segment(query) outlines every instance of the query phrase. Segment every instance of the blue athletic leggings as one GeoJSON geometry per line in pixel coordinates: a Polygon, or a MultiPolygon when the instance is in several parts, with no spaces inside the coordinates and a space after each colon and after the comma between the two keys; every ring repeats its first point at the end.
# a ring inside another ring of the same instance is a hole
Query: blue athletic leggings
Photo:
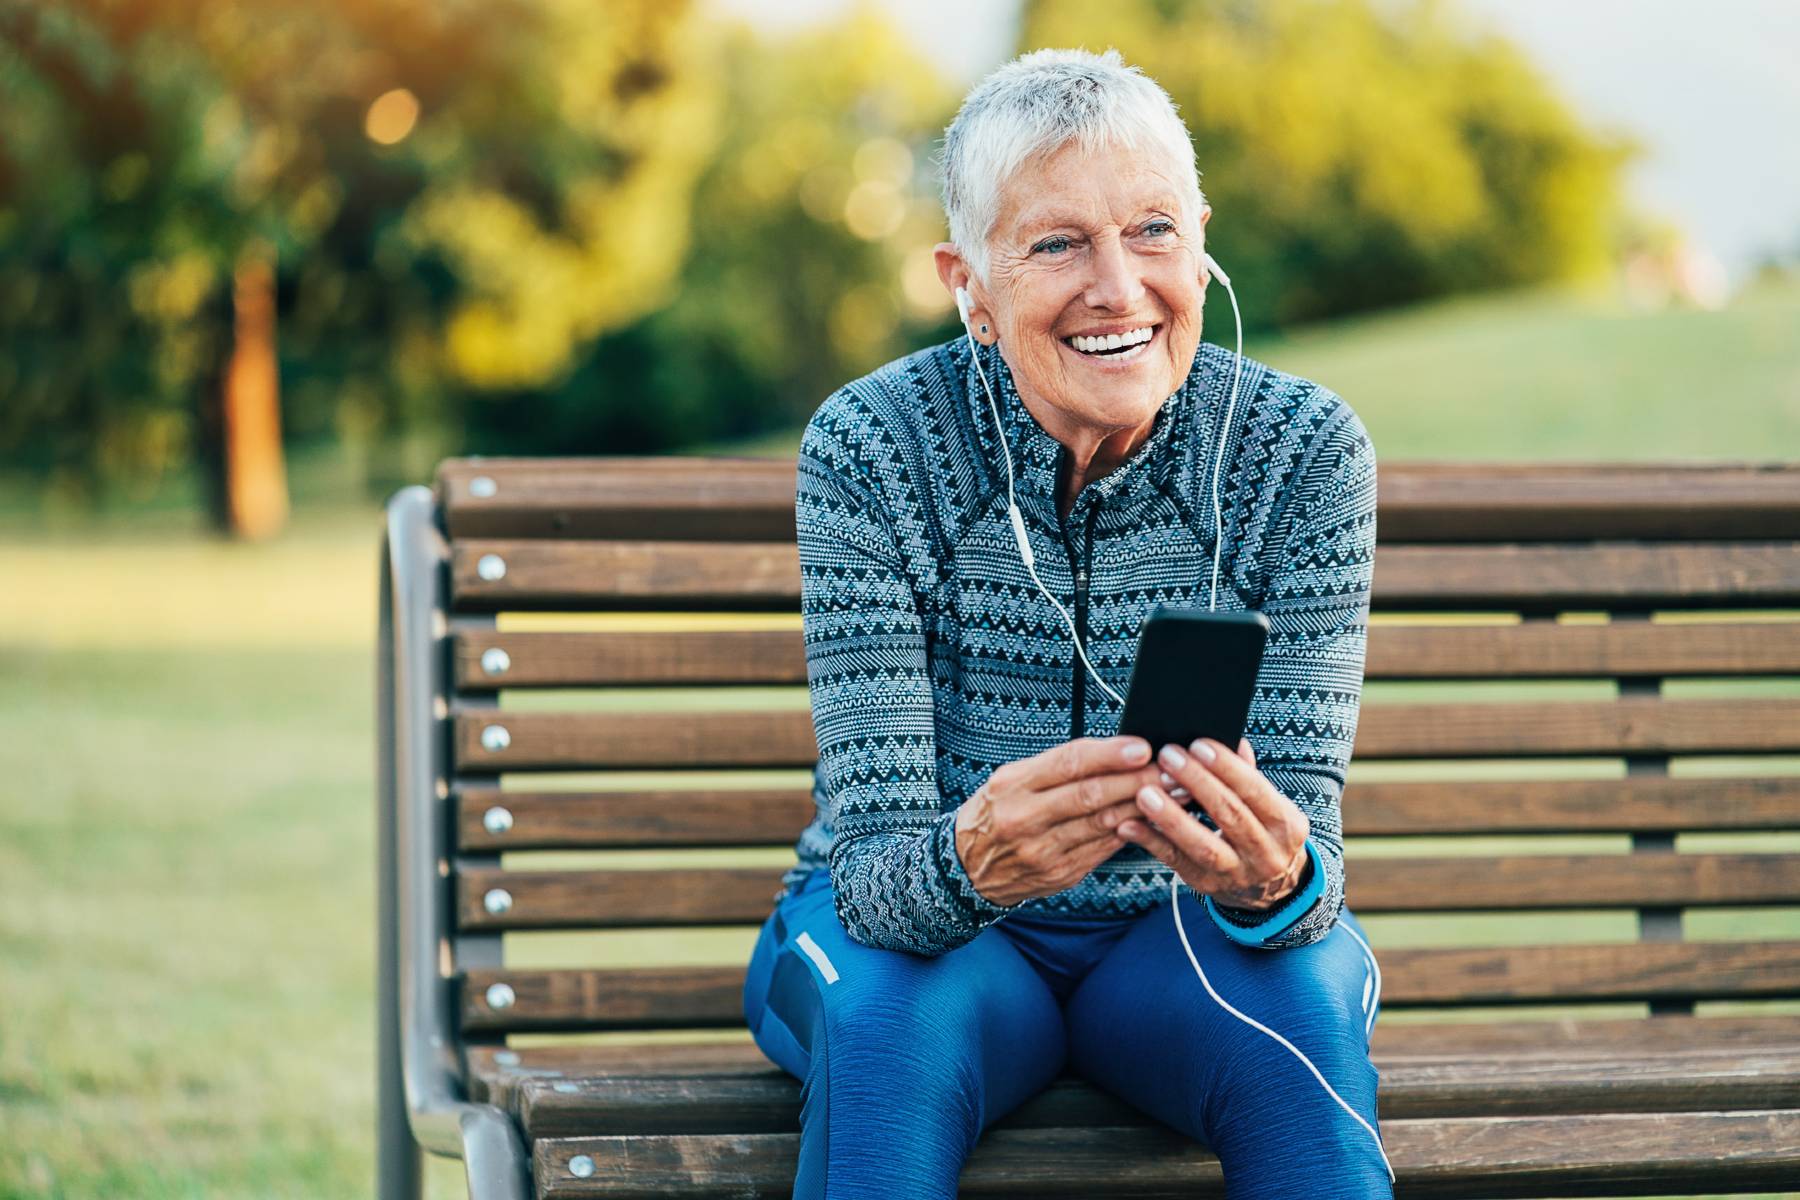
{"type": "MultiPolygon", "coordinates": [[[[1184,951],[1166,902],[1136,917],[1087,919],[1007,916],[961,947],[932,958],[853,942],[837,915],[828,869],[820,867],[779,903],[762,928],[748,969],[743,1008],[755,1041],[768,1057],[803,1083],[796,1200],[955,1200],[961,1167],[983,1131],[1069,1070],[1208,1147],[1220,1160],[1228,1200],[1392,1198],[1393,1191],[1373,1138],[1337,1104],[1291,1051],[1221,1008],[1206,991],[1184,951]]],[[[1346,1101],[1375,1129],[1378,1073],[1367,1052],[1380,1001],[1362,947],[1341,927],[1311,946],[1276,950],[1245,948],[1227,938],[1185,889],[1179,903],[1188,940],[1214,988],[1241,1011],[1278,1031],[1308,1056],[1346,1101]]],[[[1367,937],[1347,907],[1339,921],[1367,937]]]]}

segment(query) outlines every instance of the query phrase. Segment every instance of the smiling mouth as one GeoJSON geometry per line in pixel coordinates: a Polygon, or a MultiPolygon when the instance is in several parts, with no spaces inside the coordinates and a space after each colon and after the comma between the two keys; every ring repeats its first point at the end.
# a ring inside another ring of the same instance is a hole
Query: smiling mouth
{"type": "Polygon", "coordinates": [[[1093,338],[1074,336],[1058,339],[1070,350],[1086,358],[1119,362],[1128,361],[1142,356],[1144,349],[1154,341],[1161,328],[1159,323],[1120,335],[1093,338]]]}

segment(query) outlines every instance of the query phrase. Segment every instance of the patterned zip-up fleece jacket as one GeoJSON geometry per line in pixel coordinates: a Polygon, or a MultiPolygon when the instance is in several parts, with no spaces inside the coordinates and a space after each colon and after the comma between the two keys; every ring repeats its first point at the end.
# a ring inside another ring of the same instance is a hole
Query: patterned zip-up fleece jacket
{"type": "MultiPolygon", "coordinates": [[[[819,866],[829,866],[839,915],[857,942],[933,956],[966,943],[1009,912],[1129,917],[1168,899],[1172,869],[1131,843],[1066,890],[1003,907],[978,893],[955,849],[955,811],[997,767],[1076,737],[1115,735],[1119,706],[1086,676],[1064,620],[1028,576],[1011,530],[999,436],[964,338],[908,354],[837,390],[810,418],[799,447],[796,506],[805,653],[819,757],[813,791],[818,814],[800,836],[779,897],[819,866]]],[[[1247,944],[1274,949],[1312,944],[1330,932],[1344,903],[1341,798],[1359,712],[1376,530],[1376,455],[1359,416],[1329,389],[1246,358],[1218,485],[1224,532],[1218,610],[1262,610],[1271,627],[1246,727],[1261,771],[1307,815],[1325,886],[1311,889],[1312,865],[1286,904],[1264,913],[1208,904],[1212,919],[1247,944]]],[[[1202,341],[1185,382],[1161,407],[1150,435],[1129,460],[1083,487],[1065,521],[1055,505],[1064,449],[1028,412],[996,347],[979,349],[1011,449],[1017,497],[1043,582],[1073,616],[1096,671],[1125,695],[1141,624],[1155,604],[1207,608],[1215,542],[1210,483],[1236,355],[1202,341]]]]}

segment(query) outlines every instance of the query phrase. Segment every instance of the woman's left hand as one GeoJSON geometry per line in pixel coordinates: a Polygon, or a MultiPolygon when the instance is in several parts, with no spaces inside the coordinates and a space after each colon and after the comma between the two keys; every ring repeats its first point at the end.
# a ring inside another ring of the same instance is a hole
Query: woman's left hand
{"type": "Polygon", "coordinates": [[[1215,833],[1173,800],[1167,790],[1151,785],[1138,792],[1138,807],[1153,830],[1137,819],[1121,823],[1117,832],[1172,867],[1196,893],[1213,895],[1217,902],[1244,909],[1265,910],[1275,907],[1297,888],[1308,859],[1304,846],[1311,825],[1305,813],[1260,773],[1248,738],[1241,740],[1237,755],[1212,738],[1201,738],[1188,749],[1166,745],[1157,757],[1162,771],[1201,804],[1220,829],[1215,833]],[[1201,761],[1207,748],[1214,754],[1211,763],[1201,761]]]}

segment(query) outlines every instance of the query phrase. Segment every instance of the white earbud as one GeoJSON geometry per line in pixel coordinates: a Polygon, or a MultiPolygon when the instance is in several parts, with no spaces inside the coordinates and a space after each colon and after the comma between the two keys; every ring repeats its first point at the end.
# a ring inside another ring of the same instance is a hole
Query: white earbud
{"type": "Polygon", "coordinates": [[[960,320],[966,327],[969,323],[972,304],[968,291],[963,286],[958,286],[955,290],[955,300],[960,320]]]}
{"type": "Polygon", "coordinates": [[[1209,253],[1202,251],[1203,264],[1210,275],[1216,275],[1228,288],[1232,285],[1230,279],[1209,253]]]}

